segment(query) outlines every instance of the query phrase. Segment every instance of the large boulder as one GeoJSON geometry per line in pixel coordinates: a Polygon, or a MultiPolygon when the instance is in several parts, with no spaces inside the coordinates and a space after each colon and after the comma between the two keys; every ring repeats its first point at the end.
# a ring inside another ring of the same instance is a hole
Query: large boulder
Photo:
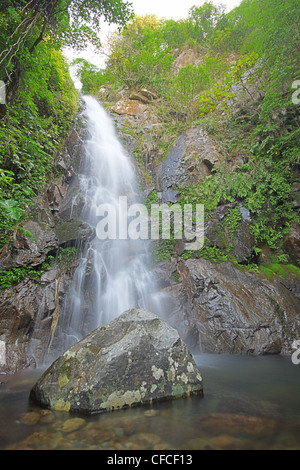
{"type": "Polygon", "coordinates": [[[202,394],[203,389],[201,376],[189,351],[180,338],[177,331],[151,312],[136,308],[128,310],[107,325],[99,327],[69,349],[51,365],[34,386],[30,397],[42,405],[52,409],[86,413],[101,412],[149,403],[155,401],[176,398],[196,394],[202,394]]]}

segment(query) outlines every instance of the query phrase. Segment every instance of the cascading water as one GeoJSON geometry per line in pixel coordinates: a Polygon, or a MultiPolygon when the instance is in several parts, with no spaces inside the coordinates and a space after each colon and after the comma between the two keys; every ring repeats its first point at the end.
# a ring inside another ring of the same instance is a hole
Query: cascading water
{"type": "MultiPolygon", "coordinates": [[[[96,236],[86,249],[76,270],[70,291],[66,297],[64,311],[60,312],[54,336],[50,342],[46,363],[51,361],[69,347],[95,328],[108,322],[130,308],[139,306],[153,311],[159,314],[163,304],[163,297],[156,290],[151,273],[147,266],[147,256],[146,241],[115,238],[102,240],[96,236]]],[[[81,219],[96,229],[98,221],[97,210],[100,205],[107,204],[115,208],[117,215],[121,209],[118,199],[126,196],[131,204],[137,201],[137,184],[134,166],[118,139],[111,119],[100,105],[94,98],[88,96],[84,98],[86,106],[86,115],[89,137],[84,146],[84,160],[82,173],[80,177],[82,193],[85,200],[81,219]]]]}

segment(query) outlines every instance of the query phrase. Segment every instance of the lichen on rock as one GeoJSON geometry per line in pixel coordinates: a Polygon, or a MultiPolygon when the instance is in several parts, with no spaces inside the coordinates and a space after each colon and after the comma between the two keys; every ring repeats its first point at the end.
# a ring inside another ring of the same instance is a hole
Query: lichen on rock
{"type": "Polygon", "coordinates": [[[203,394],[202,378],[192,356],[187,347],[180,338],[177,331],[151,312],[136,308],[127,311],[104,327],[99,327],[73,346],[55,361],[36,383],[31,392],[31,398],[48,408],[73,412],[102,412],[151,403],[156,401],[203,394]]]}

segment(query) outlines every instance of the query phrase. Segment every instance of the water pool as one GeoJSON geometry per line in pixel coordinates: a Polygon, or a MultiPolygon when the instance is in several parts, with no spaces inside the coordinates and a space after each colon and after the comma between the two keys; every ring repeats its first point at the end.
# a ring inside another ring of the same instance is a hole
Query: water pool
{"type": "Polygon", "coordinates": [[[202,354],[194,357],[203,376],[204,396],[187,398],[90,416],[76,416],[61,412],[43,410],[28,401],[29,393],[32,386],[41,374],[42,370],[27,370],[8,378],[1,377],[6,383],[0,385],[0,450],[21,450],[25,449],[40,450],[147,450],[196,450],[223,449],[234,450],[247,449],[251,450],[300,449],[300,367],[293,364],[290,358],[275,356],[256,357],[202,354]]]}

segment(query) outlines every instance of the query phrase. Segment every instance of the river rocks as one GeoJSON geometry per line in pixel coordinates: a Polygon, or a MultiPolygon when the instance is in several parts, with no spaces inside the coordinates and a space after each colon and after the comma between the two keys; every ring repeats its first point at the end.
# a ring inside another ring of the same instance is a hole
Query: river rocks
{"type": "MultiPolygon", "coordinates": [[[[254,354],[291,354],[292,340],[300,337],[300,320],[299,316],[300,306],[299,300],[289,288],[289,281],[279,276],[270,281],[262,274],[251,273],[236,266],[229,262],[215,263],[202,259],[190,259],[179,263],[178,268],[187,297],[181,307],[188,313],[189,329],[184,340],[189,346],[198,348],[204,352],[219,353],[254,354]],[[192,339],[194,344],[189,344],[192,339]]],[[[299,282],[291,276],[290,283],[299,282]]]]}
{"type": "Polygon", "coordinates": [[[131,309],[106,325],[98,328],[68,350],[52,364],[31,390],[31,397],[42,405],[52,409],[86,413],[106,411],[162,400],[203,393],[202,380],[194,360],[175,329],[171,328],[156,315],[141,309],[131,309]]]}
{"type": "Polygon", "coordinates": [[[221,436],[227,434],[234,435],[248,435],[265,437],[269,435],[273,435],[279,427],[278,422],[269,418],[227,413],[212,413],[208,415],[201,417],[200,424],[202,429],[204,429],[212,433],[217,429],[221,436]]]}

